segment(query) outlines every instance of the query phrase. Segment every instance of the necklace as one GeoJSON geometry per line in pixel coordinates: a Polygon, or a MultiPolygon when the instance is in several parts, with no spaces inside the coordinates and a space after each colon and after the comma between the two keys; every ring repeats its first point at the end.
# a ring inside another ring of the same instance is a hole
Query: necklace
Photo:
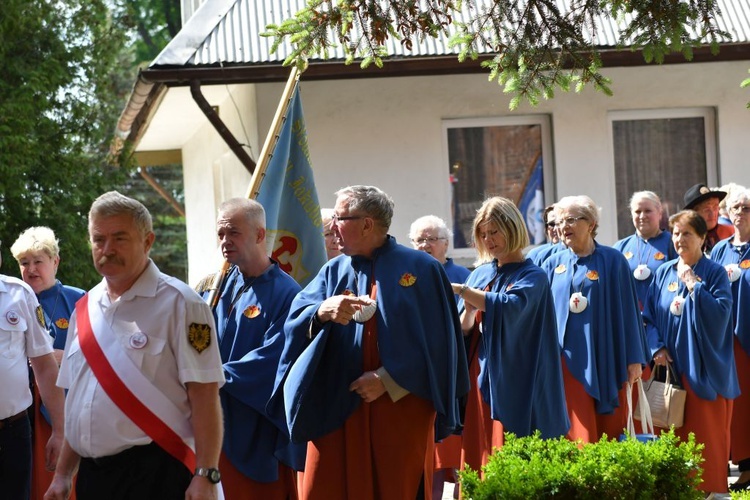
{"type": "MultiPolygon", "coordinates": [[[[571,286],[574,291],[569,300],[569,310],[572,312],[577,314],[583,312],[588,307],[588,300],[586,296],[584,296],[582,292],[585,281],[589,273],[595,272],[594,271],[590,271],[582,276],[580,286],[578,291],[575,291],[575,287],[574,282],[576,273],[578,268],[578,264],[573,264],[573,271],[571,279],[571,286]]],[[[598,274],[596,274],[597,278],[598,280],[598,274]]]]}

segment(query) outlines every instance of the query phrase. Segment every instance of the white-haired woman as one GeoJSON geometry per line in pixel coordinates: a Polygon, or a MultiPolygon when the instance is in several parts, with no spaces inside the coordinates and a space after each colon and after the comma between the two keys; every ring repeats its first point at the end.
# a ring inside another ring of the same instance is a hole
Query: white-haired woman
{"type": "Polygon", "coordinates": [[[660,226],[663,210],[660,198],[653,191],[638,191],[633,194],[630,200],[630,207],[635,233],[615,243],[613,247],[621,252],[627,260],[635,280],[640,309],[642,309],[649,286],[653,279],[656,269],[664,263],[678,257],[671,242],[671,234],[667,231],[663,231],[660,226]]]}
{"type": "MultiPolygon", "coordinates": [[[[465,267],[455,264],[451,258],[447,257],[449,242],[452,237],[452,232],[447,226],[444,220],[434,215],[426,215],[415,220],[411,225],[409,235],[412,245],[416,249],[428,253],[442,264],[451,283],[463,283],[471,272],[465,267]]],[[[433,498],[438,498],[442,496],[445,482],[449,480],[456,481],[453,471],[461,467],[461,435],[450,435],[435,446],[433,461],[434,470],[433,481],[433,498]]]]}
{"type": "Polygon", "coordinates": [[[563,369],[568,415],[571,421],[569,439],[596,442],[605,434],[610,438],[619,436],[626,425],[625,401],[627,382],[635,382],[641,375],[643,366],[647,361],[647,347],[633,279],[626,258],[615,249],[598,244],[595,239],[599,221],[599,211],[592,199],[587,196],[567,196],[556,203],[556,218],[559,236],[568,248],[553,255],[542,266],[548,277],[554,299],[559,342],[562,349],[563,369]]]}

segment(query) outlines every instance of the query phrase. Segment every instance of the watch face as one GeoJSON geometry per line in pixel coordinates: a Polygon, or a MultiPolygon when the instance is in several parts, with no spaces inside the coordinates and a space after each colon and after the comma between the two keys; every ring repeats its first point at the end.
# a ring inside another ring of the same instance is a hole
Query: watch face
{"type": "Polygon", "coordinates": [[[220,481],[221,476],[219,470],[215,469],[209,469],[208,474],[208,478],[211,483],[216,484],[220,481]]]}

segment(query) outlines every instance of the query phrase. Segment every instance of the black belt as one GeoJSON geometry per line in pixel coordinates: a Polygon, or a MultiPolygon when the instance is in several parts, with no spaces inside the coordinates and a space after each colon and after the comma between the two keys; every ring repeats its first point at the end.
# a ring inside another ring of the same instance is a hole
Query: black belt
{"type": "Polygon", "coordinates": [[[160,448],[156,443],[153,442],[147,445],[135,446],[124,450],[116,454],[102,457],[82,457],[81,460],[99,467],[111,467],[131,463],[132,460],[137,460],[146,456],[154,454],[158,454],[162,452],[160,448]]]}
{"type": "Polygon", "coordinates": [[[14,423],[23,419],[27,416],[27,412],[28,411],[24,410],[17,414],[7,418],[0,420],[0,430],[5,429],[3,428],[10,427],[14,423]]]}

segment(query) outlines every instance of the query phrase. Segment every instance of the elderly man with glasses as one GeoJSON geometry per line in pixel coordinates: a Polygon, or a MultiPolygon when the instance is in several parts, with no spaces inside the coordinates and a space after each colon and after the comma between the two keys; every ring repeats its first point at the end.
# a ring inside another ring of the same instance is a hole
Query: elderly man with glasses
{"type": "Polygon", "coordinates": [[[412,499],[423,493],[431,478],[425,475],[425,459],[432,454],[433,438],[443,439],[457,428],[459,421],[457,398],[469,391],[468,375],[458,314],[451,287],[442,265],[433,257],[398,244],[388,233],[393,213],[393,200],[379,188],[368,186],[353,186],[338,190],[332,223],[344,257],[326,263],[312,282],[294,299],[285,328],[287,341],[279,372],[283,380],[283,395],[292,441],[308,442],[305,472],[299,488],[301,498],[347,499],[351,498],[412,499]]]}

